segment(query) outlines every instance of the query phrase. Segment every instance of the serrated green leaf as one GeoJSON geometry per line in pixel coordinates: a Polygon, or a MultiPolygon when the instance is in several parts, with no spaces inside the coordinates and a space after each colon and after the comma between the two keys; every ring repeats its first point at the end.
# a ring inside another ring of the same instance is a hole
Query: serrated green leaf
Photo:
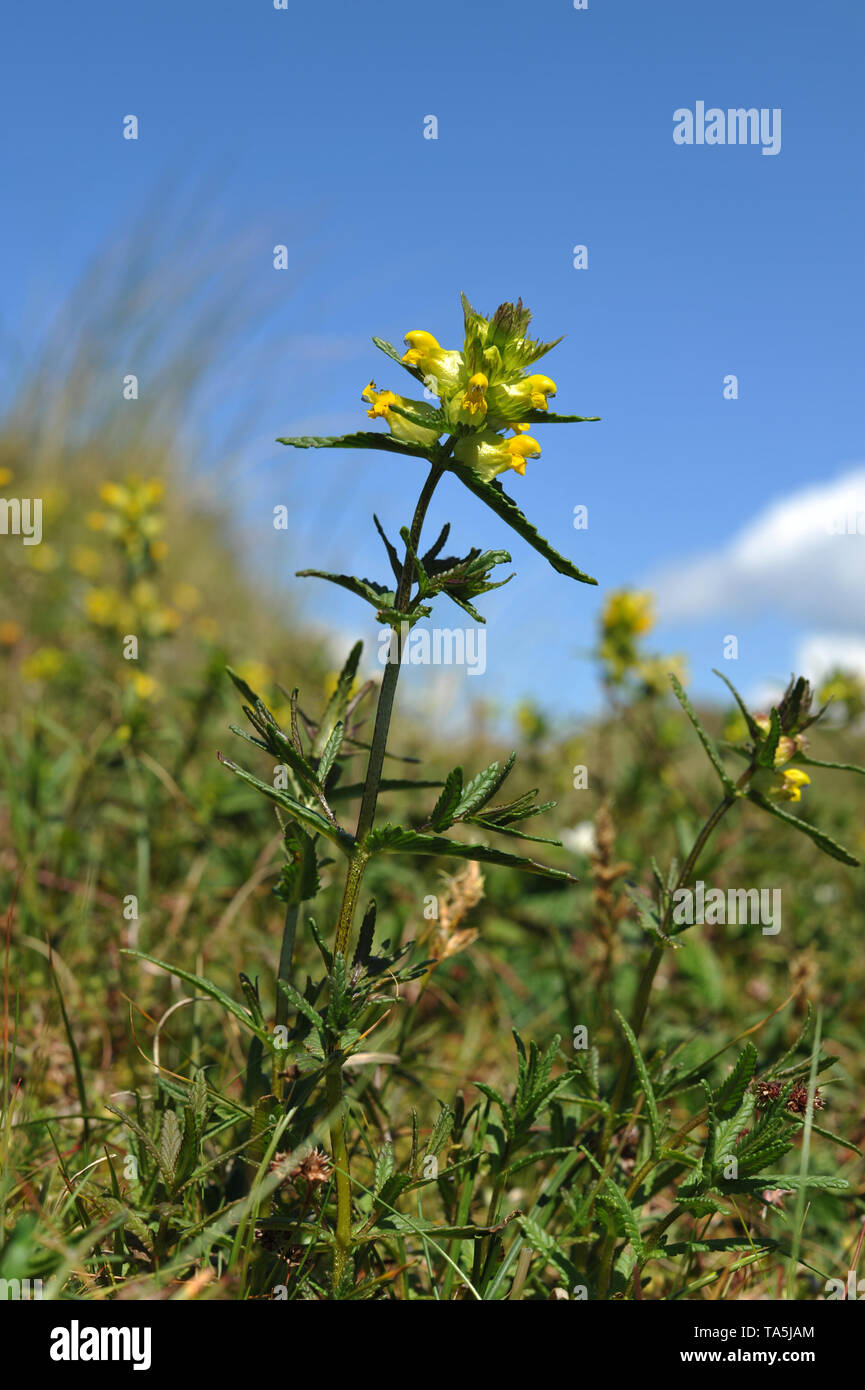
{"type": "Polygon", "coordinates": [[[693,726],[728,796],[737,796],[738,793],[734,783],[724,768],[716,748],[697,716],[681,683],[675,673],[670,673],[670,679],[673,690],[678,700],[693,726]]]}
{"type": "Polygon", "coordinates": [[[656,1153],[660,1140],[661,1122],[654,1090],[637,1038],[625,1017],[619,1010],[614,1010],[615,1016],[629,1046],[646,1103],[652,1139],[652,1153],[656,1153]]]}
{"type": "Polygon", "coordinates": [[[344,574],[339,574],[309,569],[295,572],[297,577],[317,577],[333,583],[370,603],[378,611],[385,603],[391,607],[395,599],[395,591],[375,581],[344,574]]]}
{"type": "Polygon", "coordinates": [[[757,723],[745,704],[743,699],[731,681],[719,670],[713,667],[713,673],[723,681],[733,696],[744,718],[750,734],[755,743],[759,742],[763,736],[763,731],[757,723]]]}
{"type": "Polygon", "coordinates": [[[160,1166],[169,1187],[173,1186],[177,1170],[177,1163],[180,1153],[182,1142],[182,1132],[177,1115],[173,1110],[169,1109],[163,1113],[159,1144],[160,1166]]]}
{"type": "Polygon", "coordinates": [[[121,948],[121,953],[147,962],[186,982],[215,1000],[246,1028],[264,1041],[271,1042],[269,1034],[257,1026],[249,1013],[219,987],[205,977],[197,975],[180,967],[174,966],[151,956],[147,953],[129,948],[121,948]]]}
{"type": "Polygon", "coordinates": [[[276,984],[285,995],[296,1011],[301,1014],[309,1021],[319,1034],[324,1035],[325,1027],[323,1018],[314,1008],[306,998],[285,979],[279,979],[276,984]]]}
{"type": "Polygon", "coordinates": [[[466,844],[440,836],[427,835],[400,827],[386,825],[371,832],[367,840],[367,849],[373,853],[414,853],[426,855],[453,857],[498,865],[565,882],[578,882],[574,876],[564,871],[481,844],[466,844]]]}
{"type": "Polygon", "coordinates": [[[392,1142],[385,1141],[375,1162],[373,1184],[373,1192],[375,1196],[379,1195],[387,1182],[395,1172],[395,1157],[392,1142]]]}
{"type": "Polygon", "coordinates": [[[753,788],[746,793],[749,800],[777,818],[789,824],[810,838],[824,853],[843,863],[853,867],[860,867],[860,861],[846,849],[817,827],[791,814],[753,788]]]}
{"type": "Polygon", "coordinates": [[[599,422],[602,417],[584,417],[576,415],[561,414],[544,410],[530,409],[523,414],[521,418],[523,423],[534,424],[562,424],[599,422]]]}
{"type": "Polygon", "coordinates": [[[430,823],[434,830],[439,831],[447,828],[452,823],[454,814],[462,796],[463,780],[463,771],[461,767],[456,767],[447,775],[444,786],[430,817],[430,823]]]}
{"type": "Polygon", "coordinates": [[[318,769],[319,784],[324,785],[337,757],[345,735],[345,728],[343,723],[339,722],[335,725],[322,754],[318,769]]]}
{"type": "Polygon", "coordinates": [[[713,1094],[713,1103],[720,1117],[724,1120],[736,1113],[741,1105],[746,1091],[754,1075],[757,1061],[757,1050],[749,1040],[736,1061],[732,1070],[713,1094]]]}
{"type": "Polygon", "coordinates": [[[572,562],[560,554],[537,530],[497,481],[487,482],[480,478],[471,468],[456,461],[450,461],[448,467],[472,493],[488,506],[534,549],[545,558],[556,571],[581,583],[596,585],[598,581],[583,572],[572,562]]]}
{"type": "Polygon", "coordinates": [[[371,431],[360,431],[340,436],[319,436],[279,437],[276,442],[292,447],[301,449],[316,448],[373,449],[404,454],[426,459],[430,450],[422,446],[400,441],[390,435],[371,431]]]}
{"type": "Polygon", "coordinates": [[[244,781],[253,786],[303,824],[329,839],[340,847],[346,854],[350,854],[354,844],[353,837],[340,827],[332,825],[323,815],[305,806],[285,791],[276,788],[218,754],[222,763],[244,781]]]}

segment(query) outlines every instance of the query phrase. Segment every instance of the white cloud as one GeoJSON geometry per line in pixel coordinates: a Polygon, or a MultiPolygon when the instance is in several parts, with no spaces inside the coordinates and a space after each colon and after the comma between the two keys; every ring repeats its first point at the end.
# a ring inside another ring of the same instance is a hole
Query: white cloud
{"type": "Polygon", "coordinates": [[[717,613],[753,616],[783,613],[835,632],[862,628],[865,590],[865,467],[860,465],[832,481],[802,489],[769,505],[724,545],[715,550],[663,569],[650,583],[655,592],[658,615],[665,620],[694,619],[717,613]]]}
{"type": "Polygon", "coordinates": [[[819,684],[836,667],[865,678],[865,639],[852,637],[848,634],[824,633],[810,635],[802,640],[797,649],[796,670],[805,676],[814,684],[819,684]]]}

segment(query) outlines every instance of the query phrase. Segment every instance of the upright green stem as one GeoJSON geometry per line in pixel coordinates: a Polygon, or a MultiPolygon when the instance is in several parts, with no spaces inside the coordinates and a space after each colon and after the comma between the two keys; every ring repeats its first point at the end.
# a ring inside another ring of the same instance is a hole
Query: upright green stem
{"type": "MultiPolygon", "coordinates": [[[[347,954],[362,881],[369,856],[366,841],[373,826],[393,706],[401,667],[402,633],[396,633],[396,660],[388,660],[381,684],[355,839],[355,847],[351,856],[336,931],[335,954],[347,954]]],[[[326,1086],[327,1105],[331,1116],[331,1147],[336,1177],[337,1221],[333,1276],[333,1288],[338,1289],[347,1261],[351,1244],[351,1190],[348,1149],[346,1136],[344,1092],[340,1057],[334,1051],[329,1058],[326,1086]]],[[[414,576],[411,551],[417,551],[427,510],[435,488],[443,473],[451,447],[447,445],[432,465],[417,503],[409,533],[410,541],[393,605],[398,613],[408,615],[414,576]]]]}

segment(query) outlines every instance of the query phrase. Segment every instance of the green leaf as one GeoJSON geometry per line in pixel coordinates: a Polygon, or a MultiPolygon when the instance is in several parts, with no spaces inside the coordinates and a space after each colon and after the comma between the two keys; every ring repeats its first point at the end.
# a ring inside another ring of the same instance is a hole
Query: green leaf
{"type": "Polygon", "coordinates": [[[453,1128],[455,1115],[449,1104],[444,1104],[438,1116],[425,1151],[426,1156],[437,1156],[445,1146],[453,1128]]]}
{"type": "Polygon", "coordinates": [[[367,847],[371,853],[413,853],[427,855],[454,857],[499,865],[569,883],[578,882],[574,876],[566,872],[531,860],[480,844],[466,844],[440,836],[427,835],[398,826],[387,825],[372,831],[367,841],[367,847]]]}
{"type": "Polygon", "coordinates": [[[303,1015],[312,1025],[320,1035],[324,1035],[325,1027],[324,1020],[305,997],[285,979],[278,979],[277,984],[297,1012],[303,1015]]]}
{"type": "Polygon", "coordinates": [[[360,431],[341,436],[319,436],[279,437],[276,442],[292,447],[305,449],[314,448],[375,449],[390,452],[394,452],[427,459],[429,450],[423,446],[400,441],[390,435],[369,431],[360,431]]]}
{"type": "Polygon", "coordinates": [[[322,754],[318,770],[319,783],[323,786],[333,766],[342,744],[345,733],[344,723],[338,722],[334,727],[322,754]]]}
{"type": "Polygon", "coordinates": [[[219,987],[205,977],[196,975],[180,967],[171,965],[144,952],[128,948],[121,948],[121,953],[147,962],[184,981],[212,998],[249,1030],[264,1041],[271,1042],[270,1034],[257,1026],[247,1011],[219,987]]]}
{"type": "Polygon", "coordinates": [[[393,1145],[390,1141],[385,1141],[375,1163],[373,1181],[373,1193],[377,1197],[395,1171],[395,1158],[393,1145]]]}
{"type": "Polygon", "coordinates": [[[564,424],[594,422],[599,422],[602,417],[584,417],[577,415],[566,415],[544,410],[530,409],[521,416],[522,422],[532,424],[564,424]]]}
{"type": "Polygon", "coordinates": [[[373,336],[372,340],[376,347],[392,360],[399,365],[417,380],[421,380],[421,375],[419,371],[410,364],[403,361],[399,349],[388,341],[378,336],[373,336]]]}
{"type": "Polygon", "coordinates": [[[353,837],[339,827],[331,824],[323,815],[305,806],[285,791],[277,789],[218,754],[221,762],[244,781],[253,786],[289,813],[293,818],[334,842],[347,854],[351,852],[354,844],[353,837]]]}
{"type": "Polygon", "coordinates": [[[661,1123],[656,1099],[652,1083],[637,1039],[627,1020],[618,1010],[613,1010],[633,1056],[635,1066],[646,1102],[652,1139],[652,1153],[656,1152],[660,1141],[661,1123]]]}
{"type": "Polygon", "coordinates": [[[445,829],[452,823],[455,810],[459,803],[462,795],[463,781],[463,772],[461,767],[456,767],[448,774],[442,791],[430,817],[430,825],[437,831],[445,829]]]}
{"type": "Polygon", "coordinates": [[[310,569],[296,572],[296,577],[319,577],[345,589],[368,602],[378,611],[384,606],[392,606],[395,600],[395,591],[375,581],[344,574],[338,574],[310,569]]]}
{"type": "Polygon", "coordinates": [[[752,787],[747,794],[749,800],[777,818],[791,825],[809,837],[826,854],[852,867],[860,867],[860,861],[846,849],[818,828],[784,810],[752,787]]]}
{"type": "Polygon", "coordinates": [[[646,1252],[645,1245],[636,1215],[630,1204],[625,1193],[612,1178],[606,1177],[601,1195],[616,1212],[638,1259],[642,1261],[646,1252]]]}
{"type": "Polygon", "coordinates": [[[497,760],[472,778],[465,788],[454,812],[453,820],[459,820],[487,803],[500,787],[513,766],[517,754],[513,752],[502,770],[497,760]]]}
{"type": "Polygon", "coordinates": [[[770,714],[770,728],[761,742],[756,758],[757,767],[773,769],[775,765],[775,757],[782,731],[779,711],[773,707],[770,714]]]}
{"type": "Polygon", "coordinates": [[[364,644],[359,640],[352,646],[321,719],[313,748],[313,755],[320,757],[333,730],[338,722],[344,722],[347,708],[356,676],[364,644]]]}
{"type": "Polygon", "coordinates": [[[749,1041],[738,1058],[732,1070],[713,1094],[713,1103],[720,1117],[725,1119],[736,1113],[741,1105],[748,1087],[753,1078],[757,1060],[757,1052],[755,1046],[749,1041]]]}
{"type": "Polygon", "coordinates": [[[687,696],[681,683],[675,674],[671,673],[670,678],[672,687],[675,694],[696,731],[701,742],[728,796],[739,796],[736,787],[723,766],[721,759],[714,744],[699,720],[687,696]]]}
{"type": "Polygon", "coordinates": [[[796,753],[796,763],[800,762],[812,766],[828,769],[848,771],[862,775],[865,775],[865,768],[852,764],[814,759],[801,753],[796,753]]]}
{"type": "Polygon", "coordinates": [[[416,425],[426,429],[435,430],[439,436],[446,432],[448,427],[443,412],[426,403],[406,399],[406,403],[402,405],[393,404],[389,407],[390,411],[416,425]]]}
{"type": "Polygon", "coordinates": [[[680,1242],[673,1242],[664,1246],[662,1251],[658,1251],[659,1257],[665,1258],[698,1253],[720,1253],[742,1251],[765,1253],[778,1248],[778,1241],[763,1237],[755,1239],[744,1236],[701,1240],[693,1239],[680,1242]]]}
{"type": "Polygon", "coordinates": [[[748,1193],[759,1196],[766,1189],[780,1188],[797,1191],[803,1188],[820,1191],[839,1192],[848,1190],[851,1184],[845,1179],[822,1176],[774,1173],[761,1174],[759,1178],[724,1181],[719,1186],[722,1193],[748,1193]]]}
{"type": "Polygon", "coordinates": [[[673,949],[681,949],[683,945],[663,933],[660,924],[660,918],[654,905],[645,894],[631,885],[626,885],[625,890],[626,894],[637,910],[641,925],[660,943],[673,949]]]}
{"type": "Polygon", "coordinates": [[[538,533],[537,529],[524,515],[516,503],[506,494],[499,481],[485,482],[468,466],[452,460],[447,466],[473,494],[488,506],[534,549],[545,558],[556,571],[579,582],[596,585],[597,580],[589,576],[554,549],[550,543],[538,533]]]}
{"type": "Polygon", "coordinates": [[[182,1141],[182,1132],[178,1118],[173,1109],[167,1109],[163,1115],[159,1143],[160,1167],[167,1180],[167,1186],[172,1187],[175,1179],[182,1141]]]}
{"type": "Polygon", "coordinates": [[[726,675],[714,667],[712,672],[726,684],[734,698],[744,718],[752,739],[757,743],[763,738],[763,731],[757,723],[745,704],[743,699],[726,675]]]}

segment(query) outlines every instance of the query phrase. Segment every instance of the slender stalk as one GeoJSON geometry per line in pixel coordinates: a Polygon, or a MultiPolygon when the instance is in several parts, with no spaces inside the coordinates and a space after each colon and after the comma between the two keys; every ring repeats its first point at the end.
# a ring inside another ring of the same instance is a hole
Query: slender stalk
{"type": "MultiPolygon", "coordinates": [[[[369,855],[366,849],[366,841],[373,826],[386,748],[402,657],[402,632],[396,632],[396,659],[387,662],[380,689],[355,839],[355,848],[350,859],[336,931],[335,954],[347,954],[362,882],[369,855]]],[[[334,1051],[329,1058],[326,1088],[328,1110],[334,1118],[331,1123],[331,1148],[336,1176],[337,1222],[333,1274],[333,1288],[338,1289],[347,1261],[351,1244],[351,1186],[346,1129],[346,1110],[340,1057],[334,1051]]],[[[442,475],[451,446],[449,442],[431,464],[431,468],[418,499],[409,533],[410,540],[397,589],[394,606],[398,613],[409,615],[414,568],[410,551],[417,551],[427,510],[435,488],[442,475]]]]}

